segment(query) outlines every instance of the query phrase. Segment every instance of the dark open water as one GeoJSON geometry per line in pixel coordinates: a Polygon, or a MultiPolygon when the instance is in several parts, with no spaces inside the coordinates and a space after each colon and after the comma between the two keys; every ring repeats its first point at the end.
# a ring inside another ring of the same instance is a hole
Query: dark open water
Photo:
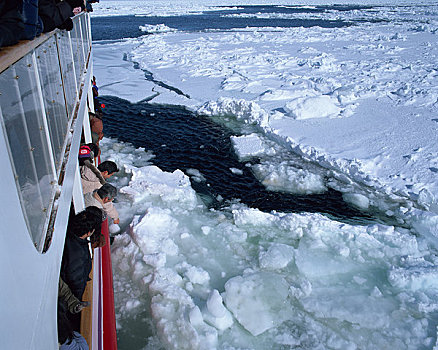
{"type": "Polygon", "coordinates": [[[329,28],[342,27],[354,25],[354,21],[314,19],[305,18],[310,14],[319,14],[330,11],[340,12],[357,10],[370,9],[369,6],[336,5],[328,6],[317,6],[312,8],[298,7],[275,6],[271,5],[267,6],[240,6],[233,9],[227,8],[222,10],[203,12],[205,13],[176,16],[135,16],[135,14],[128,16],[92,17],[92,34],[93,40],[112,40],[124,38],[131,38],[138,37],[146,34],[139,30],[139,27],[146,24],[151,25],[164,24],[168,27],[182,31],[228,30],[232,28],[261,27],[279,27],[283,28],[294,27],[308,27],[317,26],[325,28],[329,28]],[[228,15],[236,15],[243,14],[247,15],[262,14],[268,14],[270,13],[292,15],[303,15],[303,19],[297,18],[290,19],[280,18],[231,17],[228,15]]]}
{"type": "Polygon", "coordinates": [[[192,187],[201,195],[210,198],[209,205],[216,208],[226,205],[227,200],[239,200],[251,207],[265,211],[298,212],[319,212],[348,223],[368,223],[375,220],[370,216],[349,206],[342,200],[342,193],[332,190],[322,194],[302,195],[267,191],[254,176],[248,167],[236,158],[230,139],[232,131],[215,123],[209,118],[197,115],[180,106],[168,106],[145,103],[134,103],[112,96],[106,96],[99,99],[105,104],[104,127],[104,135],[153,151],[155,157],[151,162],[166,171],[198,169],[206,179],[205,183],[192,181],[192,187]],[[230,168],[241,169],[242,175],[231,172],[230,168]],[[219,194],[225,201],[216,201],[219,194]]]}

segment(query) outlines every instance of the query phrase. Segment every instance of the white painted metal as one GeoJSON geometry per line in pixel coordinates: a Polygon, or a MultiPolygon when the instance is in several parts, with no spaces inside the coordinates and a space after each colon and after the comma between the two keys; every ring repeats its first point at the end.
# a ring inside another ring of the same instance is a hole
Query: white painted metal
{"type": "MultiPolygon", "coordinates": [[[[64,168],[64,178],[60,191],[60,195],[55,204],[57,209],[56,216],[53,226],[53,234],[50,247],[43,255],[35,248],[27,228],[14,176],[14,170],[10,160],[8,141],[3,132],[3,128],[0,128],[0,163],[2,167],[2,174],[0,178],[0,220],[1,224],[0,235],[0,278],[1,282],[0,293],[0,349],[53,350],[58,350],[56,316],[59,275],[65,236],[72,199],[78,207],[83,207],[83,200],[79,177],[77,157],[81,139],[82,128],[87,110],[87,92],[90,91],[92,69],[88,69],[83,79],[84,87],[76,117],[66,138],[70,140],[69,155],[64,168]]],[[[2,111],[0,107],[0,119],[3,120],[2,111]]]]}

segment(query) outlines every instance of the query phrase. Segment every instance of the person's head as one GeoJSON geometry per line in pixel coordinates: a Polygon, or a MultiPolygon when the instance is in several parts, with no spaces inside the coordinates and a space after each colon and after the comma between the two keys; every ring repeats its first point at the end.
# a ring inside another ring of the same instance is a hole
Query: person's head
{"type": "Polygon", "coordinates": [[[85,165],[86,161],[92,162],[94,157],[96,157],[100,154],[100,150],[98,146],[94,143],[89,143],[81,146],[80,146],[78,158],[79,162],[80,167],[81,166],[85,165]]]}
{"type": "Polygon", "coordinates": [[[100,225],[102,221],[103,215],[102,211],[96,207],[91,206],[86,208],[82,211],[76,214],[70,218],[67,229],[69,233],[73,235],[82,239],[85,239],[89,237],[95,232],[96,228],[100,225]]]}
{"type": "Polygon", "coordinates": [[[115,162],[111,161],[105,161],[101,163],[100,163],[97,168],[101,173],[104,179],[108,179],[109,178],[115,173],[119,171],[115,162]]]}
{"type": "Polygon", "coordinates": [[[101,226],[103,218],[103,210],[95,206],[88,206],[85,210],[87,211],[87,215],[93,220],[94,224],[93,229],[94,227],[94,232],[90,237],[90,241],[94,240],[93,239],[93,236],[101,234],[101,226]]]}
{"type": "Polygon", "coordinates": [[[106,183],[103,185],[97,190],[96,191],[98,196],[99,196],[103,203],[107,203],[110,202],[116,197],[117,193],[117,188],[110,184],[106,183]]]}
{"type": "Polygon", "coordinates": [[[100,154],[100,149],[98,145],[94,143],[90,143],[86,144],[90,149],[92,153],[91,154],[91,158],[98,157],[100,154]]]}

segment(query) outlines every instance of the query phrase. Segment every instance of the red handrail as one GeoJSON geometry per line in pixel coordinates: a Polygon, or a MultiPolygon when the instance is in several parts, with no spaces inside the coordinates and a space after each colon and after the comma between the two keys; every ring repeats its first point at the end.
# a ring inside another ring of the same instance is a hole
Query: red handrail
{"type": "Polygon", "coordinates": [[[102,233],[105,237],[106,244],[102,248],[102,285],[103,307],[103,350],[117,350],[117,340],[115,318],[114,293],[113,286],[113,280],[109,233],[108,220],[105,220],[102,224],[102,233]]]}

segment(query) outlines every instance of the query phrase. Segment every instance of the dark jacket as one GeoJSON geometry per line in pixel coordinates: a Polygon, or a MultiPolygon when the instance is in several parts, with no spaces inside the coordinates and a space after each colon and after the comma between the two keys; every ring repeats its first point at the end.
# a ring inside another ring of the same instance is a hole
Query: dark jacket
{"type": "Polygon", "coordinates": [[[24,25],[24,34],[22,38],[23,39],[31,40],[38,36],[42,33],[43,29],[43,23],[41,19],[38,14],[38,0],[23,0],[22,3],[23,3],[22,10],[22,14],[24,25]]]}
{"type": "Polygon", "coordinates": [[[61,277],[69,287],[74,295],[81,300],[86,284],[89,279],[89,275],[92,267],[92,263],[88,245],[88,240],[85,240],[71,234],[67,234],[65,242],[62,262],[61,267],[61,277]]]}
{"type": "Polygon", "coordinates": [[[22,18],[20,12],[22,4],[22,1],[12,0],[0,0],[0,47],[5,46],[13,45],[17,43],[21,39],[24,30],[24,26],[22,18]]]}
{"type": "Polygon", "coordinates": [[[73,16],[73,9],[69,3],[65,1],[56,2],[55,0],[39,0],[38,11],[39,15],[43,22],[43,32],[50,32],[56,28],[60,27],[73,16]]]}

